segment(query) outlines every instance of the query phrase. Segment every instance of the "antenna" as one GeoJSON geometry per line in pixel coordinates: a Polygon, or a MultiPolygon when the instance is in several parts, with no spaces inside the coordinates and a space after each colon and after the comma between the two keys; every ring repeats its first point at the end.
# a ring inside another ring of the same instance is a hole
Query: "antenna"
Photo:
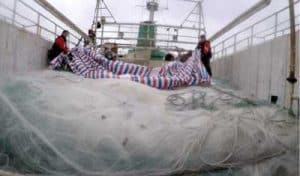
{"type": "Polygon", "coordinates": [[[136,5],[143,8],[146,8],[149,12],[149,20],[150,22],[154,22],[155,15],[155,11],[156,12],[160,10],[168,10],[168,0],[167,1],[167,7],[160,7],[159,4],[159,0],[147,0],[146,2],[146,6],[142,5],[136,5]]]}
{"type": "Polygon", "coordinates": [[[153,22],[154,20],[154,15],[156,11],[158,11],[159,4],[157,0],[148,0],[147,3],[147,9],[149,12],[149,21],[153,22]]]}
{"type": "Polygon", "coordinates": [[[199,30],[198,36],[199,34],[199,36],[203,34],[205,35],[206,33],[206,29],[204,19],[203,10],[202,6],[203,0],[183,0],[181,1],[186,1],[190,2],[195,3],[195,5],[192,10],[184,20],[181,24],[180,26],[187,26],[196,28],[196,25],[199,30]]]}

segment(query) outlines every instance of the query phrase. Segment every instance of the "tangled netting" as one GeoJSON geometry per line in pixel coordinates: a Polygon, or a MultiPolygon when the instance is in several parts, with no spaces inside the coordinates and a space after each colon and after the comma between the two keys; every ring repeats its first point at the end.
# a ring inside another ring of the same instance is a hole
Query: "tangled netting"
{"type": "Polygon", "coordinates": [[[98,79],[105,78],[110,78],[130,80],[153,87],[160,89],[172,89],[178,87],[197,85],[209,83],[210,79],[208,74],[204,66],[201,61],[200,57],[200,53],[197,49],[193,54],[186,62],[175,61],[168,64],[162,67],[156,68],[151,68],[144,66],[133,64],[128,63],[121,61],[115,61],[109,60],[100,54],[98,54],[96,50],[85,48],[73,48],[71,51],[71,57],[66,57],[62,54],[52,61],[50,68],[54,69],[58,69],[62,67],[66,64],[70,67],[71,71],[78,75],[82,76],[86,78],[98,79]]]}
{"type": "MultiPolygon", "coordinates": [[[[67,75],[71,81],[60,77],[54,71],[55,75],[47,75],[41,79],[31,78],[14,81],[6,81],[4,85],[0,85],[0,169],[16,171],[20,173],[60,175],[137,176],[146,175],[179,175],[184,173],[205,172],[223,168],[233,168],[263,160],[280,154],[286,149],[265,125],[270,114],[253,107],[246,109],[234,107],[241,101],[208,88],[196,88],[202,91],[189,90],[191,96],[185,95],[189,99],[181,99],[176,95],[172,96],[168,93],[149,88],[132,82],[107,80],[99,84],[91,80],[81,80],[77,83],[72,75],[67,75]],[[191,105],[191,109],[176,109],[183,101],[188,102],[193,99],[200,102],[191,105]],[[205,108],[211,104],[209,100],[213,97],[219,99],[210,101],[217,107],[214,111],[205,108]]],[[[275,112],[270,110],[271,114],[275,112]]]]}
{"type": "Polygon", "coordinates": [[[231,92],[227,92],[214,87],[211,88],[214,89],[224,94],[221,96],[208,96],[207,92],[206,92],[202,90],[195,90],[187,91],[179,93],[172,94],[167,97],[168,105],[167,103],[168,108],[179,111],[190,110],[195,110],[200,108],[212,111],[216,111],[217,110],[217,106],[220,105],[220,101],[226,104],[230,104],[234,107],[244,107],[248,108],[252,106],[259,105],[267,105],[266,102],[254,102],[245,98],[240,97],[235,95],[231,92]]]}

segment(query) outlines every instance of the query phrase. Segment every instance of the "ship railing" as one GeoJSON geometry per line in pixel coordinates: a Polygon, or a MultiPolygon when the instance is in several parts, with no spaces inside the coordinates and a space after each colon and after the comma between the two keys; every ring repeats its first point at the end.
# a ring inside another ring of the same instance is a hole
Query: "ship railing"
{"type": "Polygon", "coordinates": [[[83,31],[81,31],[78,27],[74,28],[74,26],[68,25],[71,23],[69,19],[60,19],[56,17],[58,11],[52,11],[39,4],[37,0],[36,1],[32,0],[4,0],[0,2],[0,19],[17,27],[27,31],[38,35],[47,40],[51,41],[55,40],[55,38],[61,34],[63,30],[68,30],[70,33],[68,40],[69,47],[72,47],[78,44],[78,42],[81,38],[83,34],[86,38],[86,36],[83,31]]]}
{"type": "MultiPolygon", "coordinates": [[[[285,35],[289,34],[290,30],[290,21],[288,13],[289,13],[289,5],[283,8],[270,15],[239,31],[225,38],[225,34],[212,42],[212,46],[214,55],[213,59],[220,59],[240,51],[276,38],[285,35]]],[[[296,28],[297,32],[300,28],[300,14],[295,14],[296,28]]],[[[300,9],[300,5],[299,0],[295,1],[295,9],[300,9]]]]}

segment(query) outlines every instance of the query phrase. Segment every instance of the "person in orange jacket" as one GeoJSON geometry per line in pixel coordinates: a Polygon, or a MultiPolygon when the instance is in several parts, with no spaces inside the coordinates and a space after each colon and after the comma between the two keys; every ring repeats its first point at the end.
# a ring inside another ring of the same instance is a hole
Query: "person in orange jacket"
{"type": "Polygon", "coordinates": [[[48,53],[48,63],[49,63],[60,54],[62,53],[66,54],[70,51],[69,50],[67,46],[67,38],[69,35],[69,31],[65,30],[64,30],[60,36],[56,38],[54,43],[48,53]]]}
{"type": "Polygon", "coordinates": [[[204,65],[209,75],[212,76],[212,72],[210,64],[210,61],[212,57],[212,54],[210,42],[211,41],[207,40],[205,35],[201,35],[200,38],[200,40],[198,44],[197,49],[200,49],[201,54],[201,58],[202,62],[204,65]]]}

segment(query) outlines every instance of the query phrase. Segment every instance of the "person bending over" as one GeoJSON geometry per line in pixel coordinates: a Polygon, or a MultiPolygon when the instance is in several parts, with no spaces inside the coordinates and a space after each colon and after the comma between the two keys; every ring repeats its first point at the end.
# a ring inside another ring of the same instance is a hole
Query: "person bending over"
{"type": "Polygon", "coordinates": [[[54,43],[48,53],[48,63],[49,63],[60,54],[62,53],[66,54],[70,51],[69,50],[66,43],[67,43],[67,37],[69,36],[69,32],[66,30],[64,30],[60,36],[56,38],[54,43]]]}
{"type": "Polygon", "coordinates": [[[206,39],[206,36],[205,35],[201,35],[200,38],[200,42],[198,44],[197,49],[200,49],[201,54],[201,58],[202,62],[204,65],[209,75],[212,76],[212,72],[210,64],[210,61],[212,57],[211,47],[210,45],[210,41],[206,39]]]}

